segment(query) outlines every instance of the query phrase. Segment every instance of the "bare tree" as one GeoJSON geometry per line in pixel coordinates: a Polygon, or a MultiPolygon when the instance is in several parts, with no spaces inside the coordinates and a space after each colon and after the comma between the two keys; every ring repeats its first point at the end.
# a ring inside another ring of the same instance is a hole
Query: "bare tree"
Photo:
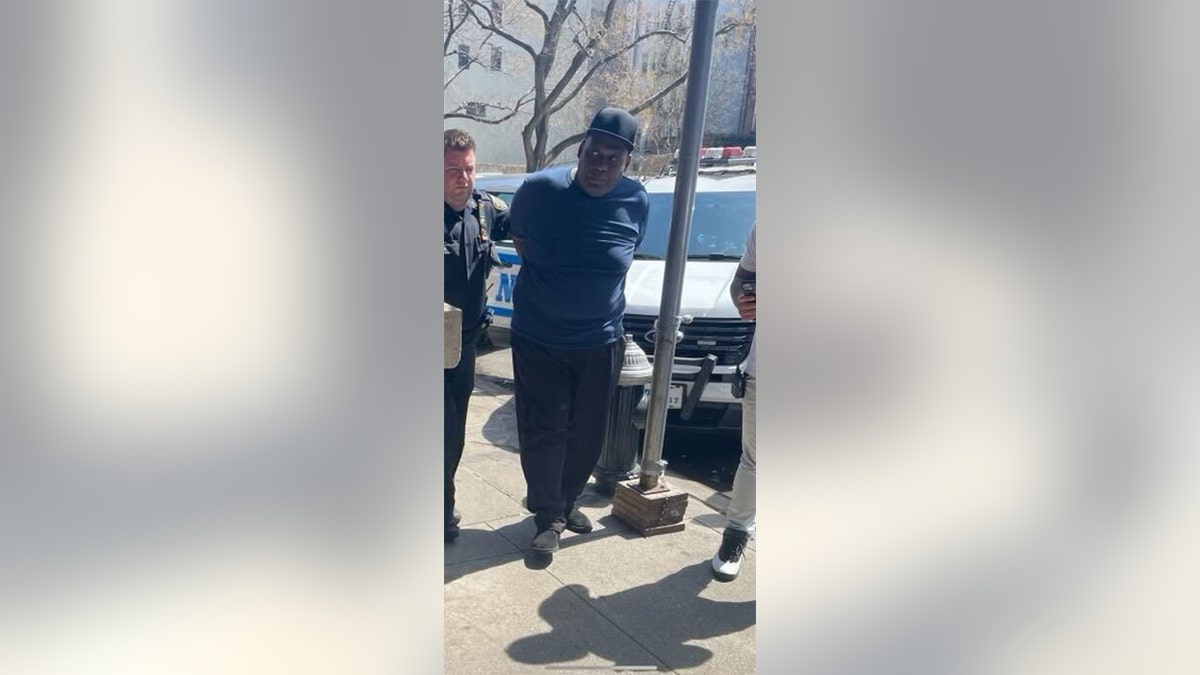
{"type": "MultiPolygon", "coordinates": [[[[456,35],[479,34],[479,44],[496,39],[509,46],[527,63],[532,76],[529,88],[516,98],[494,105],[503,112],[502,116],[479,116],[462,104],[444,113],[444,118],[461,118],[496,125],[519,116],[524,120],[521,131],[527,171],[539,170],[582,139],[580,132],[552,143],[552,119],[571,106],[581,104],[580,94],[587,90],[594,98],[622,105],[636,115],[656,106],[687,82],[686,46],[691,38],[690,21],[642,20],[637,11],[639,7],[628,0],[593,0],[587,12],[587,0],[520,1],[446,0],[447,16],[444,27],[446,55],[456,54],[450,49],[456,35]],[[653,88],[641,87],[636,91],[611,86],[615,83],[631,81],[628,72],[631,51],[650,46],[665,53],[685,54],[682,59],[669,59],[655,68],[654,78],[643,78],[640,82],[654,81],[653,88]],[[528,30],[517,30],[523,20],[528,30]],[[677,49],[664,49],[673,44],[677,49]]],[[[717,31],[721,36],[753,21],[753,12],[733,14],[717,31]]]]}

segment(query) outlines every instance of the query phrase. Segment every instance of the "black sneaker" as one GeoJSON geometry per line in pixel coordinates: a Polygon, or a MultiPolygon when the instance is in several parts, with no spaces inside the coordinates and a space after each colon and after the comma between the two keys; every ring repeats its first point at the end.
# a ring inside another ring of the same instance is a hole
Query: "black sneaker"
{"type": "Polygon", "coordinates": [[[566,522],[565,529],[576,533],[583,534],[590,533],[593,529],[593,525],[589,518],[581,511],[577,508],[570,511],[566,516],[566,522]]]}
{"type": "Polygon", "coordinates": [[[545,554],[551,554],[559,550],[559,546],[560,532],[553,527],[549,527],[540,531],[535,537],[532,543],[532,548],[536,553],[545,554]]]}
{"type": "Polygon", "coordinates": [[[446,522],[444,526],[445,538],[445,542],[453,542],[460,536],[460,529],[458,526],[457,521],[446,522]]]}
{"type": "Polygon", "coordinates": [[[713,576],[720,581],[727,582],[736,579],[740,571],[740,566],[749,534],[743,531],[730,528],[725,528],[722,543],[720,548],[712,560],[713,576]]]}

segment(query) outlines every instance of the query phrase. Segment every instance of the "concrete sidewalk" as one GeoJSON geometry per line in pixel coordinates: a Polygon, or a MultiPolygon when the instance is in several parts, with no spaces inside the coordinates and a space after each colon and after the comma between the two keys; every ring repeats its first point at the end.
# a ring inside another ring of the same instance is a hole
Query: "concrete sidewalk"
{"type": "Polygon", "coordinates": [[[564,533],[560,550],[549,563],[529,551],[534,529],[531,515],[522,507],[525,485],[519,462],[511,386],[504,378],[480,373],[469,413],[466,448],[457,478],[458,504],[463,517],[461,538],[444,548],[444,629],[445,673],[565,672],[586,667],[640,666],[661,672],[716,673],[750,673],[755,671],[755,554],[752,540],[739,580],[723,584],[712,579],[709,561],[720,543],[724,519],[710,503],[720,509],[724,495],[669,475],[668,482],[691,493],[683,532],[644,538],[611,514],[611,499],[587,490],[579,504],[597,527],[588,535],[564,533]]]}

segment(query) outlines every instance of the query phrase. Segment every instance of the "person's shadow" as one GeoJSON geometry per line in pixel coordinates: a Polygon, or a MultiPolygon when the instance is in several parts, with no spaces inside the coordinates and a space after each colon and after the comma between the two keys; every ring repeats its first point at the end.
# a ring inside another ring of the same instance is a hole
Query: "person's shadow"
{"type": "Polygon", "coordinates": [[[495,447],[515,453],[519,453],[519,439],[517,433],[515,405],[515,398],[510,397],[506,402],[490,414],[481,431],[484,439],[495,447]]]}
{"type": "Polygon", "coordinates": [[[705,560],[677,571],[658,581],[624,590],[608,596],[592,597],[585,585],[575,584],[558,589],[539,606],[539,614],[551,627],[550,632],[521,638],[508,646],[506,653],[516,662],[534,665],[545,665],[575,661],[591,654],[620,665],[651,665],[629,663],[629,646],[602,642],[591,633],[581,641],[578,627],[579,603],[581,599],[608,618],[673,669],[695,667],[707,662],[714,655],[710,650],[688,642],[736,633],[756,624],[756,601],[723,602],[701,597],[700,592],[713,581],[709,562],[705,560]]]}

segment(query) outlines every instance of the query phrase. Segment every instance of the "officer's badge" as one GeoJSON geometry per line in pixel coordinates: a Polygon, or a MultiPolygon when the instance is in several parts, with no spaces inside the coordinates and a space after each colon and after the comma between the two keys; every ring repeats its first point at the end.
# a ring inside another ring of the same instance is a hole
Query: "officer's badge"
{"type": "Polygon", "coordinates": [[[492,195],[491,199],[495,209],[498,211],[503,211],[508,209],[509,205],[496,195],[492,195]]]}

